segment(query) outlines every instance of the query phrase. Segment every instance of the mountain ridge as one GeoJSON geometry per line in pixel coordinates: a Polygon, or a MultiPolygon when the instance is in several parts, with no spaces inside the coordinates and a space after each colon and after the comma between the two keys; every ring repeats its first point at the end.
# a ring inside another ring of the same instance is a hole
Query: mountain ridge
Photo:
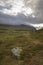
{"type": "Polygon", "coordinates": [[[13,27],[19,29],[23,29],[32,30],[36,30],[33,26],[29,25],[22,24],[18,25],[12,25],[4,24],[0,24],[0,26],[7,27],[13,27]]]}

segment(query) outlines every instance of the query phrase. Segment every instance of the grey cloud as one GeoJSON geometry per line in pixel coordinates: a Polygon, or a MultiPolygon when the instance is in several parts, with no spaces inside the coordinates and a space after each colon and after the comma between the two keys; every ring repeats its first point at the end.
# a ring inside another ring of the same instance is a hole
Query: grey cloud
{"type": "Polygon", "coordinates": [[[11,25],[20,24],[25,24],[25,22],[26,22],[34,24],[43,23],[43,20],[42,19],[34,18],[30,17],[32,16],[28,17],[27,17],[21,14],[17,16],[9,16],[11,15],[0,14],[0,24],[13,24],[11,25]]]}
{"type": "Polygon", "coordinates": [[[37,4],[37,9],[39,10],[43,10],[43,0],[39,0],[37,4]]]}
{"type": "Polygon", "coordinates": [[[38,2],[35,9],[35,15],[39,18],[43,19],[42,16],[43,18],[43,0],[38,0],[38,2]]]}
{"type": "MultiPolygon", "coordinates": [[[[26,22],[34,24],[43,23],[43,0],[39,0],[37,1],[39,2],[35,2],[38,0],[33,0],[32,1],[29,5],[28,1],[29,0],[25,0],[28,2],[25,4],[29,6],[28,7],[30,6],[34,8],[35,5],[35,13],[33,13],[37,16],[34,18],[31,16],[29,16],[27,17],[22,14],[20,14],[16,16],[12,16],[5,14],[1,13],[3,14],[0,13],[0,24],[24,24],[26,22]],[[28,3],[28,4],[27,4],[27,3],[28,3]]],[[[8,7],[6,3],[6,6],[0,6],[1,11],[2,10],[7,8],[8,9],[9,9],[13,6],[9,5],[8,7]]],[[[5,0],[1,0],[4,2],[5,2],[5,0]]],[[[8,0],[6,0],[6,1],[7,1],[8,0]]],[[[9,1],[10,1],[11,0],[9,0],[9,1]]]]}

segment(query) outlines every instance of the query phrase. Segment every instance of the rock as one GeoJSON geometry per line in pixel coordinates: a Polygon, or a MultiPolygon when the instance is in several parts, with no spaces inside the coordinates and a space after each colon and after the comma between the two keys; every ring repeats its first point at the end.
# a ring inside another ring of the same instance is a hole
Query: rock
{"type": "Polygon", "coordinates": [[[20,56],[22,52],[22,48],[18,47],[14,47],[16,48],[11,49],[11,51],[15,56],[20,57],[20,56]]]}

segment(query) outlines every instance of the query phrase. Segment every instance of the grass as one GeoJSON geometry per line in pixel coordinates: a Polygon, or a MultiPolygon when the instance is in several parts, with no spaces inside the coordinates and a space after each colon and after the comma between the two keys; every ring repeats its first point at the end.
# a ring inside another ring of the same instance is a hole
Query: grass
{"type": "Polygon", "coordinates": [[[8,27],[10,28],[1,27],[3,28],[0,28],[0,65],[43,65],[43,61],[42,63],[43,59],[43,29],[38,31],[30,30],[23,30],[17,29],[10,27],[12,28],[8,27]],[[23,50],[21,54],[21,55],[20,59],[16,59],[18,58],[16,57],[11,53],[11,49],[15,47],[21,47],[23,50]]]}

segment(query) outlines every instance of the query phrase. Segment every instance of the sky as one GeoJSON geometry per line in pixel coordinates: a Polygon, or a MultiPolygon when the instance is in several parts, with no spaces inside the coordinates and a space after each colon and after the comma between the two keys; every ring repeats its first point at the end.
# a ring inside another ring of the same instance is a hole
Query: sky
{"type": "Polygon", "coordinates": [[[13,24],[11,25],[20,24],[25,24],[30,25],[28,24],[35,26],[42,26],[43,28],[43,0],[0,0],[0,24],[13,24]]]}

